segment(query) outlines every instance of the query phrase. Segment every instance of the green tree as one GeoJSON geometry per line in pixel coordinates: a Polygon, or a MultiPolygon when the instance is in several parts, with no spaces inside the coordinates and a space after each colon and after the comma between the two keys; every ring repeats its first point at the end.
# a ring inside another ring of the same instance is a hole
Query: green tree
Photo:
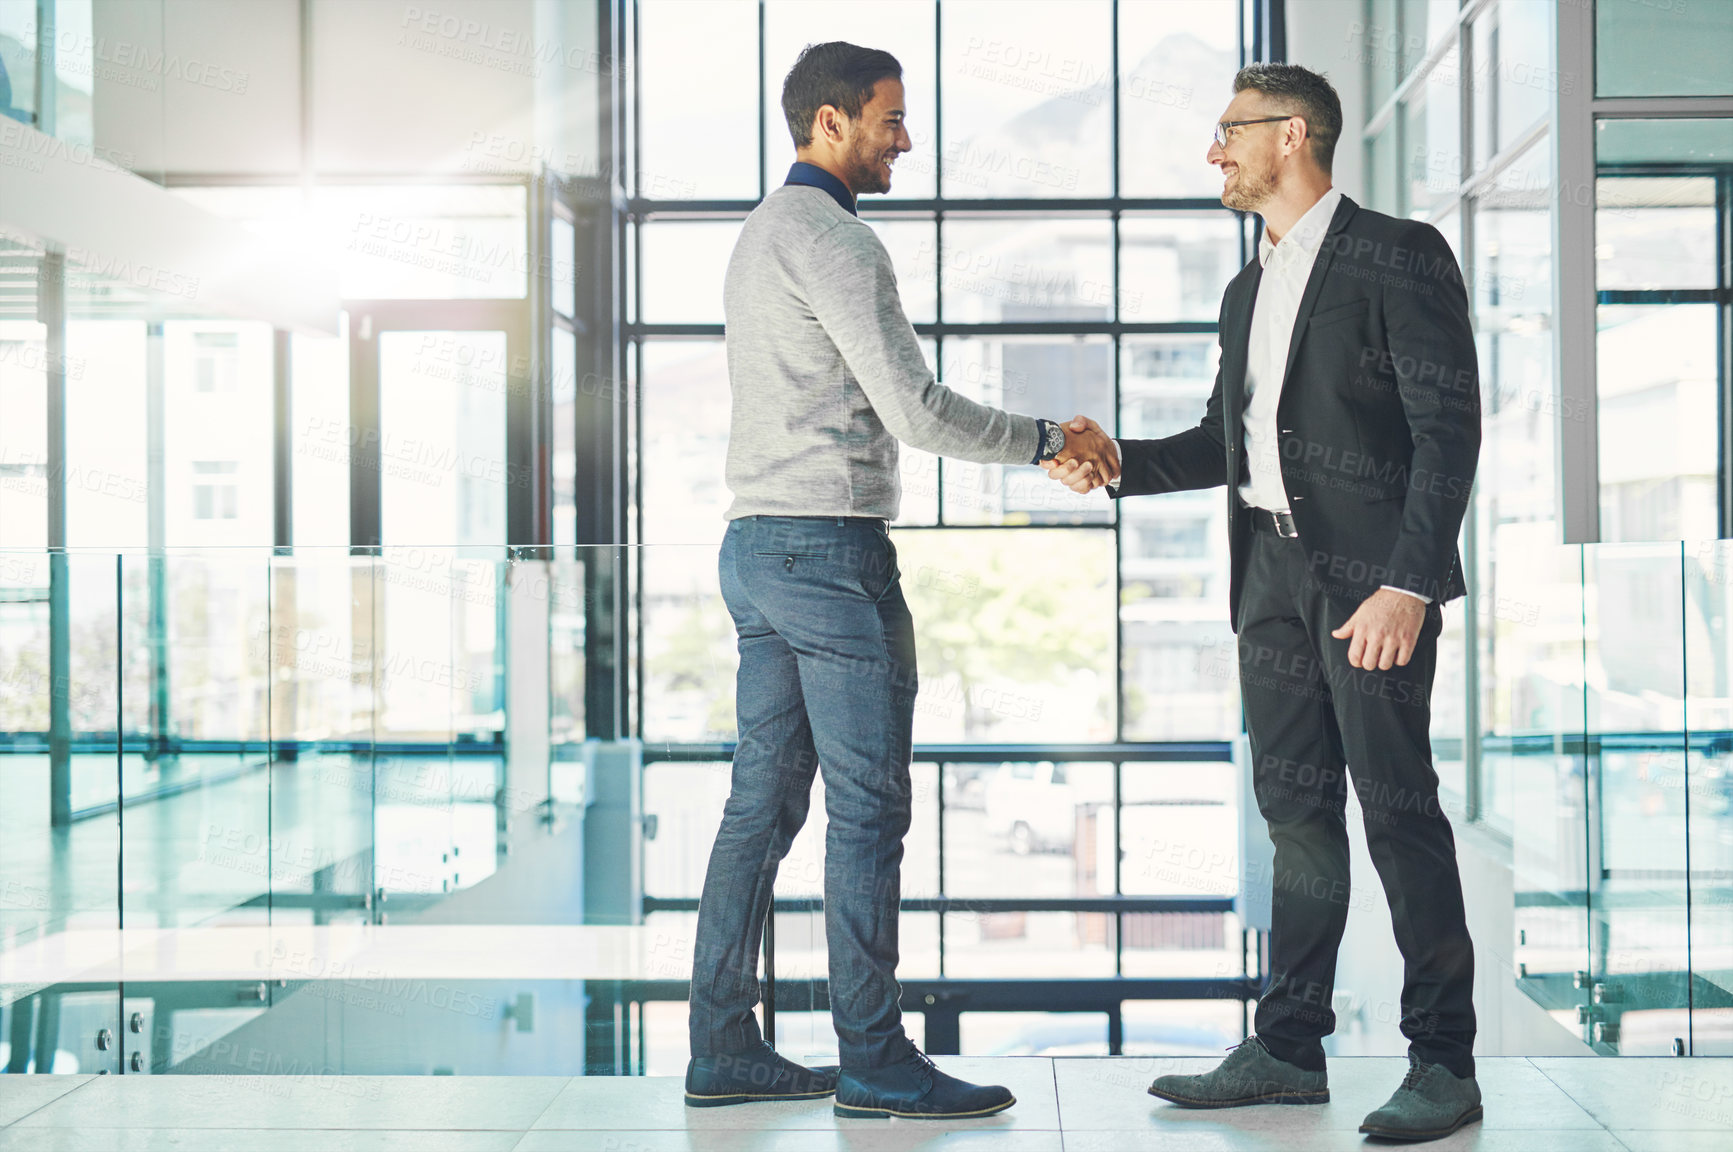
{"type": "MultiPolygon", "coordinates": [[[[965,739],[982,738],[1009,716],[998,701],[981,699],[982,686],[1009,681],[1033,689],[1042,684],[1058,685],[1088,670],[1112,678],[1111,658],[1115,649],[1114,554],[1111,534],[1094,531],[1028,529],[1002,532],[906,532],[896,538],[904,591],[914,617],[919,663],[924,683],[955,675],[962,693],[965,739]]],[[[1112,726],[1113,694],[1104,693],[1095,718],[1112,726]]]]}

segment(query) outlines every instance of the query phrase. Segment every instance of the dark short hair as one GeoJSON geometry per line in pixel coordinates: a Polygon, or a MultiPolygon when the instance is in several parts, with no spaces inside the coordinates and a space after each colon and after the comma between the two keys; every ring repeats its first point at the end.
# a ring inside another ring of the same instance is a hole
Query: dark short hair
{"type": "Polygon", "coordinates": [[[1339,95],[1324,76],[1297,65],[1282,63],[1256,63],[1242,68],[1235,76],[1233,87],[1235,94],[1250,88],[1284,104],[1277,112],[1286,112],[1305,119],[1314,158],[1326,174],[1331,172],[1334,151],[1341,133],[1343,119],[1339,95]]]}
{"type": "Polygon", "coordinates": [[[806,46],[785,78],[782,94],[782,106],[792,138],[797,148],[809,146],[812,140],[812,124],[819,109],[826,105],[834,106],[852,119],[859,118],[878,81],[887,78],[902,79],[902,69],[898,60],[886,51],[861,47],[847,42],[837,41],[806,46]]]}

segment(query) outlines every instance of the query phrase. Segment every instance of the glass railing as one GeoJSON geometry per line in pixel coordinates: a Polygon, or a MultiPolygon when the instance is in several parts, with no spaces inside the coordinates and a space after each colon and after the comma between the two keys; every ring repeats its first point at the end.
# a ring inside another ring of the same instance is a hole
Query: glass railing
{"type": "MultiPolygon", "coordinates": [[[[0,1068],[13,1072],[661,1072],[682,1061],[696,898],[732,755],[735,647],[710,544],[619,548],[350,548],[0,551],[0,1068]],[[622,725],[644,742],[607,740],[622,725]]],[[[1238,706],[1214,633],[1199,640],[1195,606],[1177,605],[1187,660],[1209,658],[1189,683],[1190,743],[1114,745],[1110,596],[1100,599],[1099,642],[1019,649],[978,609],[1040,600],[1044,576],[1006,576],[996,544],[950,550],[929,534],[902,548],[930,703],[917,718],[916,811],[904,894],[909,995],[950,980],[991,980],[1001,998],[929,1035],[918,1008],[910,1032],[942,1049],[1108,1051],[1110,1025],[1122,1050],[1218,1049],[1242,1034],[1247,948],[1233,908],[1235,798],[1224,717],[1238,706]],[[1046,988],[1077,979],[1133,982],[1072,1004],[1060,1022],[1046,988]],[[1184,1011],[1160,981],[1189,981],[1197,1003],[1184,1011]]],[[[780,880],[771,968],[780,986],[778,1036],[798,1048],[835,1050],[824,1007],[823,789],[780,880]]]]}
{"type": "MultiPolygon", "coordinates": [[[[593,558],[579,551],[401,547],[354,556],[349,549],[0,553],[0,1017],[0,1067],[10,1072],[228,1070],[234,1059],[276,1061],[277,1069],[341,1070],[322,1039],[341,1030],[334,1014],[374,1011],[413,1031],[417,1011],[495,1028],[512,1005],[498,981],[514,975],[507,941],[476,933],[547,927],[557,936],[516,941],[523,976],[582,919],[579,867],[532,899],[523,881],[490,885],[519,854],[545,856],[581,812],[584,785],[584,578],[593,558]],[[252,1031],[268,1040],[224,1042],[252,1031]]],[[[554,968],[570,975],[614,974],[608,963],[554,968]]],[[[366,1027],[350,1043],[394,1043],[366,1027]]],[[[535,996],[534,979],[509,994],[535,996]]],[[[550,991],[544,1006],[578,993],[550,991]]]]}
{"type": "Polygon", "coordinates": [[[1512,840],[1516,906],[1512,964],[1519,985],[1566,1027],[1604,1054],[1725,1054],[1733,1051],[1733,646],[1733,540],[1704,542],[1601,545],[1556,549],[1556,563],[1519,566],[1537,577],[1532,587],[1500,586],[1534,610],[1499,613],[1483,639],[1481,680],[1490,732],[1482,740],[1482,778],[1489,819],[1512,840]]]}
{"type": "MultiPolygon", "coordinates": [[[[206,549],[0,553],[0,1068],[7,1071],[536,1073],[679,1070],[696,900],[732,754],[733,637],[716,588],[714,544],[633,548],[206,549]],[[643,743],[611,740],[618,717],[643,743]]],[[[912,1006],[911,1033],[964,1052],[1215,1050],[1237,1038],[1258,950],[1236,915],[1238,794],[1219,716],[1237,711],[1233,676],[1213,638],[1194,642],[1192,684],[1215,691],[1190,744],[1114,744],[1101,652],[1006,646],[981,602],[1016,596],[981,555],[957,550],[939,581],[911,563],[926,539],[903,550],[930,708],[918,716],[904,903],[905,990],[945,1007],[948,982],[974,981],[1002,998],[959,1015],[912,1006]],[[974,642],[992,658],[965,668],[956,652],[974,642]]],[[[1478,805],[1513,846],[1516,939],[1482,957],[1604,1053],[1728,1052],[1733,1034],[1733,543],[1554,547],[1501,573],[1499,605],[1480,604],[1478,805]]],[[[774,941],[779,1034],[801,1052],[835,1051],[824,1010],[822,794],[778,881],[774,941]]]]}

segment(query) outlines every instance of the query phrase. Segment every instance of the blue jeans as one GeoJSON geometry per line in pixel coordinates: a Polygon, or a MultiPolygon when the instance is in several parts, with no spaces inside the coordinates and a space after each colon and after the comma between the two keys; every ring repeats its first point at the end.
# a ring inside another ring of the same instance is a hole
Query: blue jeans
{"type": "Polygon", "coordinates": [[[823,768],[828,821],[824,889],[830,1002],[844,1068],[880,1068],[906,1053],[896,972],[903,840],[910,824],[913,709],[918,685],[912,620],[902,593],[895,551],[882,520],[759,516],[737,519],[729,525],[720,554],[721,593],[736,625],[740,656],[737,686],[738,742],[732,765],[732,787],[708,865],[698,918],[690,1002],[690,1042],[694,1057],[738,1051],[763,1041],[753,1010],[759,999],[758,958],[778,866],[807,817],[814,774],[823,768]]]}

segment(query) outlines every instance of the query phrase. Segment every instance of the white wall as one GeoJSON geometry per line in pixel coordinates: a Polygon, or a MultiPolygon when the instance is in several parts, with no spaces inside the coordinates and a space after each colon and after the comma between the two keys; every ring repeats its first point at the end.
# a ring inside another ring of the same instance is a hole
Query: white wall
{"type": "Polygon", "coordinates": [[[1345,194],[1364,205],[1362,130],[1366,116],[1364,73],[1361,61],[1362,42],[1358,29],[1364,24],[1364,0],[1286,0],[1288,62],[1302,65],[1327,77],[1338,92],[1343,107],[1344,129],[1334,157],[1333,184],[1345,194]]]}
{"type": "Polygon", "coordinates": [[[165,172],[291,174],[297,171],[300,144],[298,0],[166,0],[92,0],[95,55],[94,120],[97,142],[109,157],[148,177],[159,178],[165,172]]]}
{"type": "Polygon", "coordinates": [[[321,172],[368,173],[448,172],[465,170],[466,157],[478,155],[470,143],[494,137],[526,143],[530,140],[534,105],[534,55],[516,49],[535,34],[531,0],[436,0],[420,4],[316,0],[313,6],[315,166],[321,172]]]}

